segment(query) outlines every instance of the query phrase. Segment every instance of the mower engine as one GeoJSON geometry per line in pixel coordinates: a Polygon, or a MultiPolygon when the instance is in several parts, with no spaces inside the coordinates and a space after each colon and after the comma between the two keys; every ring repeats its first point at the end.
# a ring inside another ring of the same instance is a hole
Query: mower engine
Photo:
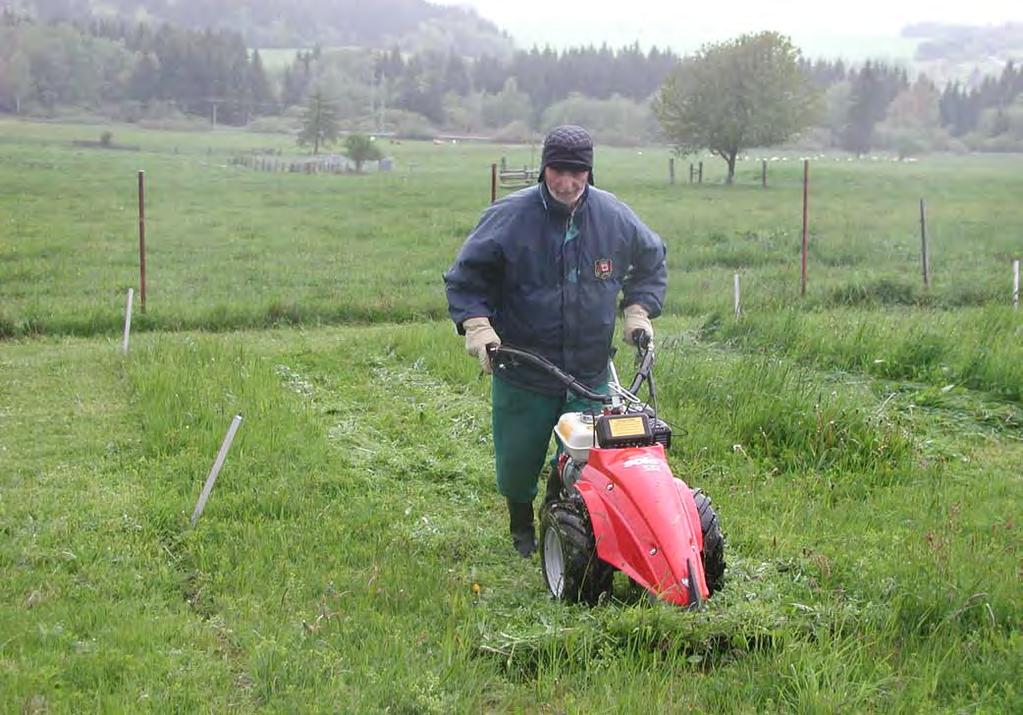
{"type": "Polygon", "coordinates": [[[661,444],[667,451],[671,444],[672,431],[668,424],[655,416],[650,409],[639,412],[613,413],[598,414],[581,412],[564,413],[554,429],[564,450],[559,459],[558,466],[563,487],[574,486],[588,460],[590,449],[594,447],[609,448],[637,447],[661,444]]]}

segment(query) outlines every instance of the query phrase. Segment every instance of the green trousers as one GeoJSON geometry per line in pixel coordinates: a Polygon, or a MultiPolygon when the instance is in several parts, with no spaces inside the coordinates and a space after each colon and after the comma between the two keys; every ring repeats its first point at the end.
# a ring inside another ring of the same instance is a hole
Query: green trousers
{"type": "MultiPolygon", "coordinates": [[[[599,404],[567,393],[552,396],[517,387],[495,376],[492,382],[492,423],[495,451],[496,476],[498,489],[502,495],[515,502],[531,502],[538,492],[538,477],[544,465],[553,428],[563,412],[600,410],[599,404]]],[[[607,384],[596,388],[596,392],[607,393],[607,384]]],[[[558,454],[562,447],[558,444],[558,454]]]]}

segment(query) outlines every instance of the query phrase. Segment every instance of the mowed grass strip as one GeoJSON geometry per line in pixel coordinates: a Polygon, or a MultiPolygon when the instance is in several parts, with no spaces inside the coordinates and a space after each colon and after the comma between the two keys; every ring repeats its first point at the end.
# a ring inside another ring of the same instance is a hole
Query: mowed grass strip
{"type": "Polygon", "coordinates": [[[0,571],[0,708],[6,712],[81,711],[193,710],[231,704],[233,671],[216,631],[195,617],[182,595],[182,576],[156,535],[144,507],[151,474],[140,450],[140,438],[113,344],[106,341],[39,341],[5,344],[0,352],[0,571]]]}

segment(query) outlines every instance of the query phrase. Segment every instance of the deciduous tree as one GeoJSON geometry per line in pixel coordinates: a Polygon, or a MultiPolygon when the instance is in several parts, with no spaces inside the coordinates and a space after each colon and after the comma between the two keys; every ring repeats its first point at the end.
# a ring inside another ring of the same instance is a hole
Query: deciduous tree
{"type": "Polygon", "coordinates": [[[655,101],[655,111],[666,135],[681,155],[707,150],[725,160],[728,166],[728,184],[733,181],[736,158],[742,149],[775,145],[787,140],[811,123],[817,108],[817,94],[799,66],[800,52],[788,38],[773,32],[762,32],[721,43],[706,45],[696,55],[684,59],[668,76],[655,101]]]}
{"type": "Polygon", "coordinates": [[[363,164],[367,161],[379,160],[383,158],[383,154],[378,146],[367,136],[363,134],[350,134],[344,141],[345,149],[344,153],[350,159],[356,163],[356,172],[361,173],[363,164]]]}

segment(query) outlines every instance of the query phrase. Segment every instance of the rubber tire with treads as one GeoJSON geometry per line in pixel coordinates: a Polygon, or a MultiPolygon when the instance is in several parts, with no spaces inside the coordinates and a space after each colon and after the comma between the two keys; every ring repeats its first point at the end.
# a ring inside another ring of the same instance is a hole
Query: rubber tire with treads
{"type": "Polygon", "coordinates": [[[701,554],[707,586],[711,594],[721,589],[724,584],[725,564],[724,550],[725,542],[717,515],[711,505],[711,498],[700,489],[692,489],[693,494],[700,517],[703,540],[703,550],[701,554]]]}
{"type": "Polygon", "coordinates": [[[601,596],[611,591],[613,568],[597,557],[594,536],[585,504],[577,489],[573,487],[566,490],[565,499],[557,500],[545,505],[541,513],[540,536],[539,547],[544,578],[550,592],[557,599],[594,605],[599,602],[601,596]]]}

